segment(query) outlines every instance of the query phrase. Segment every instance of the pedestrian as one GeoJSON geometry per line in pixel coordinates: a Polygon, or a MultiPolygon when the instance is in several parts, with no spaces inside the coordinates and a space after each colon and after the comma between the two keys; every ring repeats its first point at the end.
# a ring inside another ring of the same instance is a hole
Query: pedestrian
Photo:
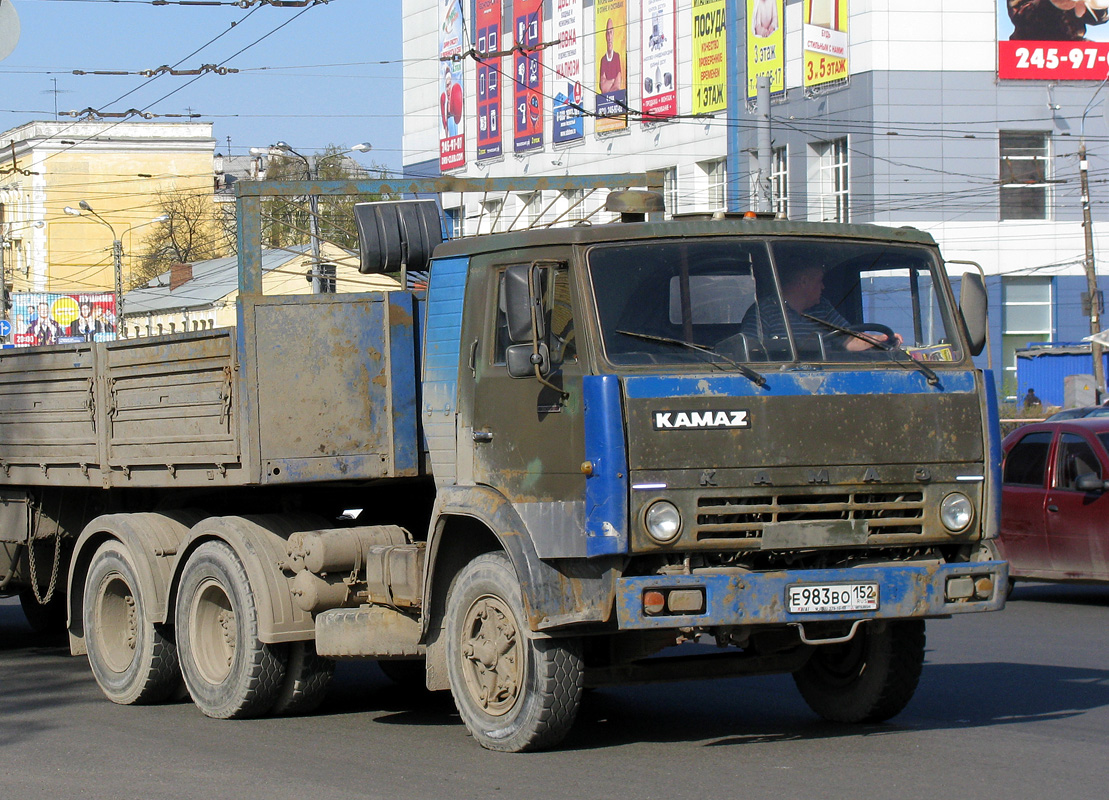
{"type": "Polygon", "coordinates": [[[1023,406],[1025,412],[1040,411],[1042,408],[1042,403],[1039,397],[1035,394],[1034,390],[1031,386],[1024,397],[1023,406]]]}

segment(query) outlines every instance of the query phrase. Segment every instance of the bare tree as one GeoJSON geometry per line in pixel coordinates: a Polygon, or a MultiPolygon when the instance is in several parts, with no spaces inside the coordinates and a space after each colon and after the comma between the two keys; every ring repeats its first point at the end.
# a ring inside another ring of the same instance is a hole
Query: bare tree
{"type": "Polygon", "coordinates": [[[229,228],[210,192],[181,190],[172,190],[159,193],[158,204],[162,214],[169,216],[166,221],[157,225],[144,237],[138,264],[131,272],[130,283],[132,287],[141,285],[169,270],[174,263],[189,263],[225,256],[236,251],[233,228],[229,228]]]}
{"type": "MultiPolygon", "coordinates": [[[[305,180],[310,174],[320,180],[348,180],[384,177],[387,169],[374,163],[368,170],[362,167],[349,156],[346,148],[331,144],[318,154],[307,157],[308,163],[295,156],[271,155],[266,172],[266,180],[305,180]]],[[[267,200],[263,228],[263,241],[270,247],[279,248],[309,242],[311,225],[307,197],[293,198],[275,198],[267,200]]],[[[343,196],[321,196],[318,203],[319,237],[349,250],[357,249],[357,237],[353,209],[356,203],[382,199],[380,195],[347,195],[343,196]]]]}

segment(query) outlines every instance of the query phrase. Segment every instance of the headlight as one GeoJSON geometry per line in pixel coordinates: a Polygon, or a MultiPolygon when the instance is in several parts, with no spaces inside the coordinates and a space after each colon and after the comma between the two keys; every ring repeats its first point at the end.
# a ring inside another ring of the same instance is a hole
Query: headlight
{"type": "Polygon", "coordinates": [[[973,518],[973,507],[970,500],[964,495],[956,492],[946,496],[941,503],[940,510],[941,521],[950,532],[957,533],[966,529],[973,518]]]}
{"type": "Polygon", "coordinates": [[[647,511],[645,517],[646,528],[649,535],[659,543],[668,543],[677,537],[681,529],[681,518],[680,513],[674,504],[667,501],[658,501],[650,506],[647,511]]]}

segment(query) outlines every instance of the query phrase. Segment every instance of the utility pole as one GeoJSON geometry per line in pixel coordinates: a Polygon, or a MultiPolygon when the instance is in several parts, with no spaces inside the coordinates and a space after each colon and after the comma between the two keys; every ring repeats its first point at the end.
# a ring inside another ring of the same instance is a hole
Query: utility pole
{"type": "Polygon", "coordinates": [[[756,85],[757,93],[756,98],[758,175],[757,184],[757,211],[768,212],[774,211],[771,175],[772,167],[772,145],[770,115],[770,77],[766,75],[758,76],[756,85]]]}
{"type": "MultiPolygon", "coordinates": [[[[8,245],[8,240],[3,230],[3,221],[0,219],[0,321],[8,320],[8,297],[6,283],[6,274],[5,251],[8,245]]],[[[3,343],[5,337],[0,335],[0,343],[3,343]]]]}
{"type": "Polygon", "coordinates": [[[123,250],[122,241],[114,236],[114,229],[112,229],[113,237],[113,255],[116,325],[116,337],[119,338],[122,331],[123,318],[122,277],[122,260],[123,250]]]}
{"type": "MultiPolygon", "coordinates": [[[[1100,320],[1101,306],[1098,291],[1096,269],[1094,257],[1093,238],[1086,146],[1084,138],[1080,144],[1079,155],[1081,193],[1085,247],[1085,256],[1084,263],[1089,301],[1090,331],[1093,336],[1101,332],[1100,320]]],[[[1093,361],[1093,372],[1095,388],[1095,400],[1099,405],[1105,390],[1105,381],[1102,345],[1095,341],[1091,341],[1091,353],[1093,361]]]]}

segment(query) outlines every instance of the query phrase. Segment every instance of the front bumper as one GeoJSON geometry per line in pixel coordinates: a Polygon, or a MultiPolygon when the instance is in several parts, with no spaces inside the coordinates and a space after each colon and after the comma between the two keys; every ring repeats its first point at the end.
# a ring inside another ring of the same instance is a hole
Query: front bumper
{"type": "Polygon", "coordinates": [[[617,580],[617,618],[620,629],[654,629],[800,623],[824,621],[941,617],[953,614],[999,610],[1004,607],[1008,580],[1008,564],[1005,560],[968,563],[911,563],[822,570],[787,570],[759,573],[710,573],[626,577],[617,580]],[[790,613],[786,599],[788,587],[796,585],[830,585],[875,582],[879,589],[879,605],[876,610],[803,613],[790,613]],[[702,613],[649,615],[644,610],[644,594],[653,590],[667,593],[677,589],[703,589],[705,600],[702,613]],[[992,588],[984,599],[973,596],[952,600],[949,594],[959,594],[958,589],[983,578],[992,580],[992,588]]]}

